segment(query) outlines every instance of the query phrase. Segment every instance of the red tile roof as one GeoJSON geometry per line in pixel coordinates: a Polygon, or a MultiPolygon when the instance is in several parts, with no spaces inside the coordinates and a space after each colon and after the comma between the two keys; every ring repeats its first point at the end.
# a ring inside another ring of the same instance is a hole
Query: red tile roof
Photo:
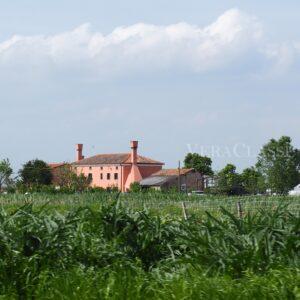
{"type": "MultiPolygon", "coordinates": [[[[179,173],[178,169],[163,169],[153,174],[152,176],[178,176],[179,174],[179,173]]],[[[182,168],[184,169],[180,169],[180,175],[184,175],[190,172],[194,171],[194,169],[192,168],[182,168]]]]}
{"type": "Polygon", "coordinates": [[[53,169],[59,167],[66,165],[66,163],[48,163],[48,166],[53,169]]]}
{"type": "MultiPolygon", "coordinates": [[[[103,154],[97,155],[78,161],[74,162],[73,164],[78,166],[83,165],[91,165],[112,164],[124,164],[131,163],[131,154],[129,153],[122,153],[118,154],[103,154]]],[[[156,164],[163,165],[164,163],[142,156],[138,155],[137,163],[140,164],[156,164]]]]}

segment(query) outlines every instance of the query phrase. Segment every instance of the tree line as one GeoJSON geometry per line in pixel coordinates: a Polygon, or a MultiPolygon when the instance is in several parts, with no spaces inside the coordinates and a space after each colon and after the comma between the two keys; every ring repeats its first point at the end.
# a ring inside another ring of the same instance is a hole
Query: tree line
{"type": "Polygon", "coordinates": [[[49,165],[44,161],[37,159],[31,160],[25,163],[19,171],[17,176],[13,179],[13,170],[8,159],[0,160],[0,191],[4,189],[8,192],[13,192],[17,191],[22,193],[29,192],[54,192],[58,188],[63,192],[69,192],[82,191],[89,189],[90,181],[84,174],[77,175],[71,168],[70,164],[66,164],[60,167],[55,176],[55,186],[53,183],[53,173],[49,165]]]}
{"type": "Polygon", "coordinates": [[[214,176],[216,184],[212,187],[206,189],[209,193],[231,195],[254,194],[263,194],[267,193],[274,194],[286,194],[300,182],[300,150],[295,148],[292,144],[291,137],[283,136],[277,140],[272,139],[266,144],[262,148],[259,154],[255,165],[245,169],[239,174],[235,165],[231,164],[227,164],[223,169],[218,172],[213,172],[212,167],[212,160],[208,157],[199,155],[198,153],[188,153],[184,161],[185,167],[192,168],[204,175],[214,176]]]}

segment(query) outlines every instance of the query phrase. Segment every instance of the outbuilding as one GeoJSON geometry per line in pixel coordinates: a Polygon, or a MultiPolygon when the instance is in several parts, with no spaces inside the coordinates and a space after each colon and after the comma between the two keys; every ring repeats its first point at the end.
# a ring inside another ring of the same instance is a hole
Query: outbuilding
{"type": "Polygon", "coordinates": [[[294,188],[294,189],[289,192],[289,195],[294,196],[300,196],[300,184],[298,185],[294,188]]]}
{"type": "Polygon", "coordinates": [[[203,178],[200,173],[195,171],[195,170],[191,168],[189,169],[163,169],[140,181],[140,184],[143,189],[166,190],[175,189],[179,189],[184,192],[195,190],[203,190],[203,178]]]}

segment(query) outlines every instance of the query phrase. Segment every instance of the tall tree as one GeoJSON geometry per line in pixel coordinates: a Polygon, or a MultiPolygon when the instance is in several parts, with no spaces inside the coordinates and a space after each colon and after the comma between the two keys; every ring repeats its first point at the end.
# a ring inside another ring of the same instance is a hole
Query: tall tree
{"type": "Polygon", "coordinates": [[[218,173],[217,186],[217,192],[221,194],[232,195],[236,195],[241,194],[243,193],[243,189],[241,183],[241,179],[240,175],[236,172],[236,168],[237,167],[232,164],[227,164],[224,169],[223,169],[218,173]]]}
{"type": "Polygon", "coordinates": [[[300,158],[299,151],[292,146],[292,142],[290,137],[284,136],[277,140],[272,139],[265,145],[263,147],[258,157],[257,167],[260,172],[265,176],[266,180],[267,187],[273,192],[281,194],[287,194],[289,190],[290,190],[299,183],[299,174],[300,158]]]}
{"type": "Polygon", "coordinates": [[[19,172],[20,177],[22,182],[27,185],[39,184],[40,185],[47,185],[51,184],[52,179],[52,175],[51,170],[47,163],[41,160],[35,159],[37,160],[32,160],[27,162],[19,172]]]}
{"type": "Polygon", "coordinates": [[[265,182],[264,178],[260,172],[258,171],[253,167],[249,168],[247,168],[242,172],[241,177],[241,181],[243,188],[247,194],[251,194],[264,193],[266,189],[265,186],[265,182]]]}
{"type": "Polygon", "coordinates": [[[5,184],[5,186],[8,186],[12,181],[11,176],[13,173],[13,171],[11,167],[10,163],[8,159],[4,159],[0,161],[0,192],[5,184]]]}
{"type": "Polygon", "coordinates": [[[202,156],[197,153],[188,153],[185,158],[184,161],[184,166],[187,168],[193,168],[197,171],[203,175],[211,175],[213,174],[212,167],[211,169],[212,162],[211,158],[204,156],[202,156]]]}

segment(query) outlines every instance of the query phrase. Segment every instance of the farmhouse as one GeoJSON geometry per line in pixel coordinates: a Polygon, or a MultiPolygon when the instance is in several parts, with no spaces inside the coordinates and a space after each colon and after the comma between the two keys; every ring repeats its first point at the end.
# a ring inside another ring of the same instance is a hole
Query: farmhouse
{"type": "Polygon", "coordinates": [[[132,183],[139,182],[143,179],[161,170],[164,163],[142,156],[138,154],[138,141],[131,141],[130,145],[132,150],[128,153],[106,154],[101,154],[86,158],[83,155],[83,144],[77,144],[76,147],[77,155],[76,160],[72,165],[72,167],[78,175],[83,174],[89,178],[92,186],[94,187],[111,188],[115,187],[116,188],[123,192],[127,191],[132,183]]]}
{"type": "Polygon", "coordinates": [[[180,186],[181,191],[199,190],[203,190],[203,179],[200,173],[195,171],[194,169],[165,169],[159,171],[144,179],[140,181],[142,188],[151,188],[157,190],[168,190],[173,188],[176,189],[180,186]]]}

